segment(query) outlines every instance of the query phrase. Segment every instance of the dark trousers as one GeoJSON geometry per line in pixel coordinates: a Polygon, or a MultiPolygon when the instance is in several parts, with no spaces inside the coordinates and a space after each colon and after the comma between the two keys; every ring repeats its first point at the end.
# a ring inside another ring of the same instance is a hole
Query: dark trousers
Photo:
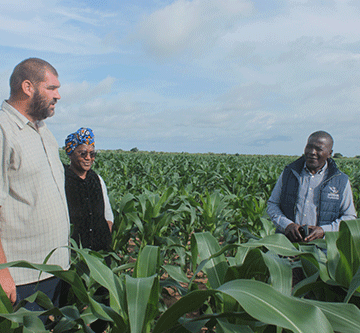
{"type": "MultiPolygon", "coordinates": [[[[55,307],[59,305],[59,299],[61,291],[61,280],[56,277],[52,277],[41,281],[19,286],[16,287],[17,297],[17,303],[33,294],[37,291],[41,291],[49,297],[52,301],[55,307]]],[[[32,303],[28,302],[24,307],[29,310],[34,311],[43,311],[45,310],[36,303],[32,303]]]]}
{"type": "MultiPolygon", "coordinates": [[[[22,300],[32,295],[37,291],[41,291],[49,297],[53,303],[54,306],[57,307],[59,306],[59,299],[61,294],[62,282],[58,277],[52,277],[41,281],[19,286],[16,287],[17,297],[16,304],[22,300]]],[[[31,311],[44,311],[45,309],[40,306],[35,302],[33,303],[27,302],[23,307],[31,311]]],[[[40,316],[39,318],[45,323],[49,317],[46,316],[40,316]]]]}

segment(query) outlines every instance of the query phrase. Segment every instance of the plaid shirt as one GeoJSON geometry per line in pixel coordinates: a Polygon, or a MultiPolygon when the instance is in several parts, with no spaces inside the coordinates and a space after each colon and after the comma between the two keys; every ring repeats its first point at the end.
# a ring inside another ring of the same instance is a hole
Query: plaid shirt
{"type": "MultiPolygon", "coordinates": [[[[62,164],[59,159],[58,146],[56,140],[43,121],[38,122],[37,127],[4,100],[0,114],[0,157],[1,161],[0,204],[0,236],[7,261],[24,260],[34,263],[41,263],[52,249],[68,245],[69,233],[69,221],[64,186],[64,173],[62,164]]],[[[9,268],[16,285],[32,283],[38,280],[39,271],[20,268],[9,268]]],[[[61,248],[54,252],[48,263],[60,265],[64,269],[69,268],[69,249],[61,248]]],[[[52,275],[42,273],[41,279],[47,278],[52,275]]]]}

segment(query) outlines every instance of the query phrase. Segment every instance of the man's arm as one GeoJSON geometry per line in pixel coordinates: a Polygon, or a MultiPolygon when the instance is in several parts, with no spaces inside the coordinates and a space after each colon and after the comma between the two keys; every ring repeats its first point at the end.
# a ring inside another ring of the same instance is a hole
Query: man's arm
{"type": "Polygon", "coordinates": [[[293,221],[287,218],[282,211],[280,207],[280,203],[282,184],[282,180],[283,172],[279,178],[276,184],[268,201],[268,205],[267,212],[276,227],[280,232],[284,233],[286,237],[288,237],[290,241],[295,242],[302,241],[303,239],[301,235],[299,230],[300,226],[293,221]]]}
{"type": "Polygon", "coordinates": [[[270,218],[276,227],[280,232],[284,233],[286,229],[290,224],[295,222],[286,217],[282,211],[280,207],[280,201],[282,185],[282,181],[283,173],[282,173],[279,178],[274,188],[268,201],[268,205],[267,212],[270,218]]]}
{"type": "MultiPolygon", "coordinates": [[[[13,304],[16,302],[16,286],[8,268],[7,268],[0,270],[0,283],[3,289],[10,300],[13,304]]],[[[0,240],[0,263],[5,263],[7,262],[6,258],[1,241],[1,237],[0,240]]]]}
{"type": "MultiPolygon", "coordinates": [[[[3,131],[2,127],[0,127],[0,147],[3,149],[0,149],[0,177],[1,181],[0,186],[0,214],[1,212],[1,208],[4,201],[9,192],[8,170],[8,166],[10,159],[10,150],[6,140],[4,140],[5,135],[3,131]]],[[[8,268],[0,269],[0,283],[3,289],[10,300],[14,304],[16,301],[16,286],[8,268]]],[[[1,240],[1,233],[0,236],[0,264],[7,262],[6,256],[4,251],[1,240]]]]}

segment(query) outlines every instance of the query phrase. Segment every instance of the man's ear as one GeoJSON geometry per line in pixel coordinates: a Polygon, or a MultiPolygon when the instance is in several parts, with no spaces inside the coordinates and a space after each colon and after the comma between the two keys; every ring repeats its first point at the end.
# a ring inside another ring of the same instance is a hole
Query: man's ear
{"type": "Polygon", "coordinates": [[[24,80],[21,85],[22,87],[23,93],[27,95],[28,97],[32,97],[32,96],[34,92],[34,87],[30,80],[24,80]]]}

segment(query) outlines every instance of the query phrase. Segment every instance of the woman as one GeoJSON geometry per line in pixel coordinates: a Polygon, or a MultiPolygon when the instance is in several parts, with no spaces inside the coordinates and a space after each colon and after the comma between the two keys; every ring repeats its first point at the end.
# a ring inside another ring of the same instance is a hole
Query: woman
{"type": "Polygon", "coordinates": [[[90,128],[81,128],[76,132],[68,135],[65,141],[65,150],[70,159],[70,165],[65,167],[65,187],[69,211],[70,221],[73,226],[73,232],[71,236],[76,242],[84,248],[88,248],[95,251],[104,250],[109,250],[111,243],[111,232],[113,217],[105,184],[102,178],[94,172],[91,168],[96,156],[94,134],[90,128]]]}
{"type": "MultiPolygon", "coordinates": [[[[65,188],[70,218],[70,222],[73,226],[73,231],[71,237],[75,240],[77,244],[95,251],[104,250],[110,250],[113,215],[109,201],[105,184],[102,178],[94,172],[91,168],[96,156],[95,147],[94,134],[90,128],[81,128],[76,132],[69,135],[65,141],[65,150],[70,159],[70,166],[65,166],[65,188]]],[[[107,321],[97,320],[90,325],[94,332],[99,333],[104,331],[108,325],[107,321]]],[[[109,307],[108,293],[105,288],[99,287],[95,295],[104,297],[103,303],[109,307]]],[[[106,256],[105,261],[110,266],[110,258],[106,256]]]]}

